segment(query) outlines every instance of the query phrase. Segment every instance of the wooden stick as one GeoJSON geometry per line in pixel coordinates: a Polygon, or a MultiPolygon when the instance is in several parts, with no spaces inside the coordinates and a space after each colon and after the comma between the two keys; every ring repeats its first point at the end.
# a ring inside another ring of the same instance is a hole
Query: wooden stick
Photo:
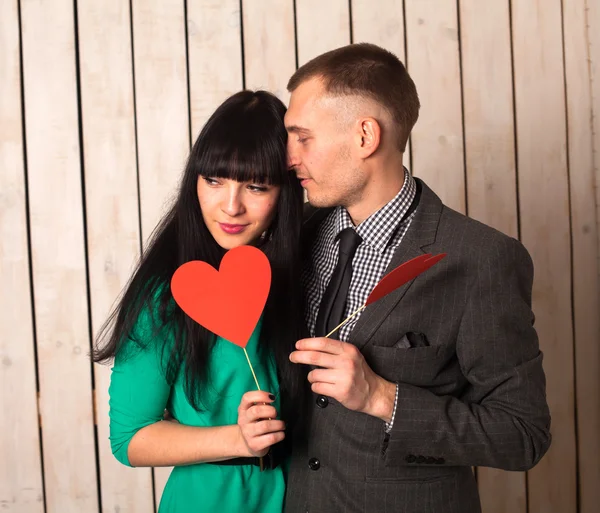
{"type": "MultiPolygon", "coordinates": [[[[259,384],[254,370],[245,347],[243,349],[245,354],[253,376],[258,390],[260,391],[261,389],[259,384]]],[[[264,457],[259,457],[259,467],[261,472],[265,470],[264,457]]]]}
{"type": "Polygon", "coordinates": [[[255,372],[252,365],[245,347],[243,349],[245,354],[253,376],[258,390],[260,391],[261,389],[258,382],[255,372]]]}
{"type": "Polygon", "coordinates": [[[363,304],[361,307],[356,310],[348,317],[328,334],[327,333],[326,338],[330,337],[335,332],[349,321],[356,315],[366,307],[366,304],[363,304]]]}

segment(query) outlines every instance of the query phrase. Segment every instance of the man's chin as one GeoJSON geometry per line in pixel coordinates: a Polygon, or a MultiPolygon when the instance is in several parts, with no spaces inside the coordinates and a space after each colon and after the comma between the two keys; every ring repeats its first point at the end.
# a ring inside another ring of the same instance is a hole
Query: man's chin
{"type": "Polygon", "coordinates": [[[321,196],[315,194],[311,194],[307,192],[307,199],[311,206],[318,208],[327,208],[337,206],[337,204],[328,199],[321,196]]]}

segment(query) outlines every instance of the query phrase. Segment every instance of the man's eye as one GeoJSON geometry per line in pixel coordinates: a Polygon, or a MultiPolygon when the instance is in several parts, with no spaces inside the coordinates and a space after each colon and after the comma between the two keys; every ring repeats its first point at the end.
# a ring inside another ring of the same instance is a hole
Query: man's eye
{"type": "Polygon", "coordinates": [[[307,141],[307,138],[298,138],[297,141],[298,143],[303,144],[307,141]]]}
{"type": "Polygon", "coordinates": [[[251,184],[249,186],[248,184],[248,189],[254,192],[266,192],[268,189],[268,187],[263,185],[259,185],[251,184]]]}

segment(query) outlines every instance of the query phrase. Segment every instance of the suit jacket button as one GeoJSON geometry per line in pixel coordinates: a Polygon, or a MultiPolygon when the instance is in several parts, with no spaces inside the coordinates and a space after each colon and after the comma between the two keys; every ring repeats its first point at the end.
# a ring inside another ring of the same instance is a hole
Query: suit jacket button
{"type": "Polygon", "coordinates": [[[328,406],[329,402],[327,397],[322,395],[319,395],[316,401],[317,406],[321,408],[325,408],[328,406]]]}
{"type": "Polygon", "coordinates": [[[417,464],[421,464],[425,463],[426,459],[424,456],[420,455],[416,458],[416,462],[417,464]]]}
{"type": "Polygon", "coordinates": [[[410,464],[410,463],[414,463],[416,460],[416,456],[415,456],[411,454],[411,455],[406,456],[405,461],[410,464]]]}
{"type": "Polygon", "coordinates": [[[320,461],[316,458],[310,458],[308,464],[309,468],[314,471],[318,470],[320,467],[320,461]]]}
{"type": "Polygon", "coordinates": [[[437,461],[437,459],[433,457],[427,457],[425,463],[428,464],[435,464],[437,461]]]}
{"type": "Polygon", "coordinates": [[[444,464],[445,462],[445,460],[442,456],[441,458],[437,458],[435,462],[437,464],[444,464]]]}

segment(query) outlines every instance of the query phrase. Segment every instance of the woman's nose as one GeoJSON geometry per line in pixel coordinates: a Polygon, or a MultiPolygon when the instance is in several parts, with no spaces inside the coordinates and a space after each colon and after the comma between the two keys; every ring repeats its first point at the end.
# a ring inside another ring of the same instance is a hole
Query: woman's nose
{"type": "Polygon", "coordinates": [[[231,217],[236,216],[242,214],[244,211],[244,207],[241,195],[241,191],[236,187],[232,187],[227,193],[227,195],[222,205],[222,210],[231,217]]]}

